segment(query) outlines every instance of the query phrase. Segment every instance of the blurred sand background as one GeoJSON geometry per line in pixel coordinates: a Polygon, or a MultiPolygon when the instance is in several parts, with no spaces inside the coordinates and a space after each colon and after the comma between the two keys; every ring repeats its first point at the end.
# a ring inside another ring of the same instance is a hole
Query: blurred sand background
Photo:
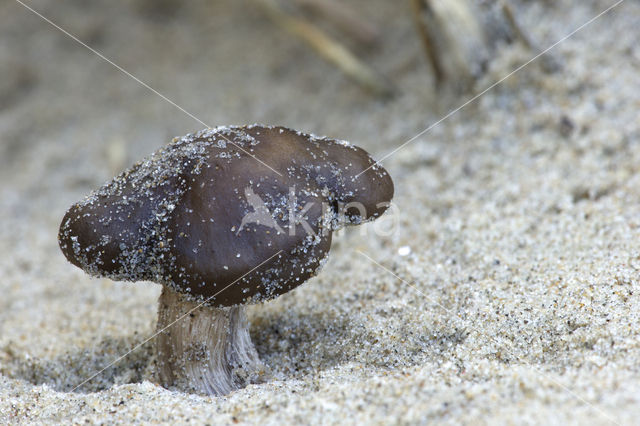
{"type": "MultiPolygon", "coordinates": [[[[288,423],[359,424],[366,423],[637,424],[640,417],[640,28],[640,2],[628,0],[553,50],[561,69],[550,73],[535,62],[383,162],[395,180],[398,227],[391,236],[377,236],[370,224],[365,235],[355,228],[335,239],[329,262],[319,276],[290,293],[250,311],[252,337],[263,360],[274,370],[274,380],[216,398],[168,391],[154,384],[151,341],[75,391],[71,389],[153,334],[160,286],[149,283],[119,283],[91,278],[65,261],[56,243],[58,224],[67,208],[103,182],[175,137],[205,127],[12,0],[0,3],[0,423],[288,423]]],[[[244,1],[32,1],[28,4],[211,126],[264,122],[348,140],[381,157],[468,99],[436,91],[405,1],[355,0],[348,2],[381,30],[380,45],[358,55],[395,83],[401,94],[388,102],[372,97],[244,1]]],[[[549,46],[615,2],[611,1],[513,1],[517,19],[541,48],[549,46]]],[[[485,88],[533,56],[516,45],[501,48],[476,88],[485,88]]]]}

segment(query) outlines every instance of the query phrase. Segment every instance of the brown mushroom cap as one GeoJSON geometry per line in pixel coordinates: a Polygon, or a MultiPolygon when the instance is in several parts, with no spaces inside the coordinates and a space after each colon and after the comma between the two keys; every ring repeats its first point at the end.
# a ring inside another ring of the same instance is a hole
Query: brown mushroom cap
{"type": "Polygon", "coordinates": [[[345,224],[355,224],[376,218],[385,211],[393,195],[393,184],[387,172],[362,149],[337,140],[316,137],[284,128],[253,125],[244,127],[223,127],[205,130],[177,139],[120,175],[69,209],[62,221],[59,233],[59,244],[67,259],[90,274],[128,281],[148,280],[167,285],[179,292],[206,298],[211,306],[222,307],[273,298],[301,284],[316,273],[325,261],[331,245],[331,231],[345,224]],[[291,228],[290,193],[295,194],[297,211],[306,207],[304,218],[312,230],[311,235],[301,223],[291,228]],[[273,220],[266,224],[263,216],[255,216],[257,205],[250,200],[263,202],[273,220]],[[358,202],[362,208],[347,208],[344,218],[337,213],[340,206],[358,202]],[[253,214],[258,220],[245,220],[253,214]],[[272,168],[259,163],[256,158],[272,168]]]}

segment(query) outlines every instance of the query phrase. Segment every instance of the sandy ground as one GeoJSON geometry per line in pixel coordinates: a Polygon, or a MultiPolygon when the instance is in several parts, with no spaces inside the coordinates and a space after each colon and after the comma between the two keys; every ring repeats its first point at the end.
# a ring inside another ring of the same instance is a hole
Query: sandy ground
{"type": "MultiPolygon", "coordinates": [[[[390,236],[376,235],[373,225],[348,231],[335,240],[330,260],[319,277],[272,302],[250,309],[251,334],[262,359],[273,369],[274,379],[219,398],[168,391],[154,384],[152,344],[148,342],[76,390],[76,386],[154,333],[159,286],[151,283],[126,284],[91,278],[65,261],[56,244],[57,228],[66,208],[119,171],[172,138],[205,127],[96,56],[12,0],[0,5],[0,423],[204,422],[211,423],[459,423],[634,424],[640,417],[640,288],[640,85],[639,2],[629,0],[552,51],[561,68],[551,73],[534,63],[384,161],[396,184],[397,228],[390,236]]],[[[367,149],[379,158],[466,100],[435,92],[405,2],[362,0],[351,2],[385,34],[379,47],[360,55],[395,82],[402,94],[388,103],[374,99],[241,1],[160,2],[89,2],[37,0],[29,4],[210,125],[263,122],[346,139],[367,149]]],[[[516,8],[519,19],[542,48],[549,46],[613,3],[609,1],[522,2],[516,8]]],[[[478,89],[489,86],[533,55],[518,46],[502,49],[478,89]]]]}

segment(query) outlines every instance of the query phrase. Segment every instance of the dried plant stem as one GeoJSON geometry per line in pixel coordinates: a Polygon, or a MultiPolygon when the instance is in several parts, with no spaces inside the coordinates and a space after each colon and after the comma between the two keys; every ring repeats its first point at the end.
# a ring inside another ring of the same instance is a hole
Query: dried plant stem
{"type": "Polygon", "coordinates": [[[522,29],[518,23],[513,12],[511,7],[505,2],[501,0],[501,6],[503,14],[509,25],[516,37],[522,44],[528,48],[532,48],[533,47],[531,42],[522,29]]]}
{"type": "Polygon", "coordinates": [[[411,0],[411,4],[412,8],[414,21],[418,32],[423,44],[424,51],[428,61],[431,64],[436,82],[438,85],[444,78],[444,71],[443,71],[437,56],[437,52],[425,25],[420,17],[425,7],[423,0],[411,0]]]}
{"type": "Polygon", "coordinates": [[[350,8],[343,2],[339,2],[335,0],[295,0],[298,4],[322,16],[334,24],[340,31],[361,43],[367,45],[372,45],[378,40],[380,35],[378,30],[375,25],[363,19],[357,12],[350,8]]]}
{"type": "Polygon", "coordinates": [[[306,20],[286,13],[272,0],[254,0],[268,15],[276,24],[306,43],[326,60],[339,68],[348,76],[365,88],[375,94],[381,96],[389,96],[394,93],[394,89],[388,81],[360,60],[344,46],[330,37],[321,30],[306,20]]]}
{"type": "Polygon", "coordinates": [[[472,0],[411,0],[414,19],[428,60],[433,70],[437,87],[446,81],[464,91],[472,88],[475,81],[488,69],[489,63],[497,53],[499,46],[516,41],[528,49],[532,49],[533,44],[518,24],[512,9],[505,0],[491,0],[483,2],[476,2],[472,0]]]}
{"type": "Polygon", "coordinates": [[[450,81],[466,90],[481,73],[490,57],[491,43],[487,36],[483,20],[477,8],[469,0],[413,0],[413,9],[416,25],[421,36],[427,57],[433,69],[437,86],[444,81],[450,81]]]}

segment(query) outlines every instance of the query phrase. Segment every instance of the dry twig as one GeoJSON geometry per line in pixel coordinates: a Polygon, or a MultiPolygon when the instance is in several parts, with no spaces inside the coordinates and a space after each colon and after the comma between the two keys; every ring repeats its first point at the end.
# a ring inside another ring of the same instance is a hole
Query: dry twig
{"type": "Polygon", "coordinates": [[[376,26],[365,20],[355,11],[343,3],[335,0],[296,0],[297,3],[306,8],[330,21],[342,32],[362,44],[370,46],[376,43],[380,36],[378,28],[376,26]]]}
{"type": "Polygon", "coordinates": [[[527,49],[532,49],[532,44],[518,24],[512,10],[504,0],[493,0],[479,4],[470,0],[411,0],[416,27],[421,37],[427,58],[433,69],[436,83],[439,87],[445,80],[454,84],[463,90],[469,89],[475,80],[483,74],[501,42],[508,43],[519,40],[527,49]]]}
{"type": "Polygon", "coordinates": [[[379,96],[388,97],[394,94],[394,88],[385,78],[373,70],[359,59],[347,48],[333,39],[311,23],[301,18],[292,15],[282,10],[274,0],[252,0],[260,6],[276,24],[303,41],[311,47],[326,60],[339,68],[347,75],[366,89],[379,96]]]}

